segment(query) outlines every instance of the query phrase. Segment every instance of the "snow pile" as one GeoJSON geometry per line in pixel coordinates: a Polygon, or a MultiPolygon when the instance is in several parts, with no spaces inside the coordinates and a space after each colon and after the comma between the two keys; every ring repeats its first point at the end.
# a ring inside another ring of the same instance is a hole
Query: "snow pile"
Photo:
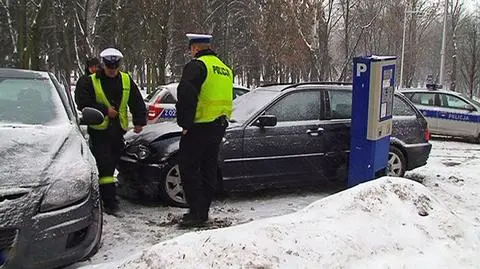
{"type": "Polygon", "coordinates": [[[329,268],[416,268],[476,268],[480,262],[479,253],[480,235],[478,228],[466,222],[449,210],[422,185],[409,180],[397,178],[382,178],[339,193],[318,201],[298,212],[284,216],[261,220],[238,226],[217,230],[190,233],[159,244],[133,257],[116,268],[144,269],[149,268],[329,268]]]}

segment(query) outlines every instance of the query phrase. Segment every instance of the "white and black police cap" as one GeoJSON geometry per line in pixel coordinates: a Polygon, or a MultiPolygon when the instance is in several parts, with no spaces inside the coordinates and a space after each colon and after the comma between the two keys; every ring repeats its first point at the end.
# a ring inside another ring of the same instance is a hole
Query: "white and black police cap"
{"type": "Polygon", "coordinates": [[[105,61],[112,62],[118,62],[123,58],[123,54],[117,49],[113,48],[107,48],[100,53],[100,56],[105,63],[105,61]]]}
{"type": "Polygon", "coordinates": [[[212,39],[212,35],[207,34],[203,34],[187,33],[186,35],[189,40],[189,46],[196,43],[210,43],[212,39]]]}

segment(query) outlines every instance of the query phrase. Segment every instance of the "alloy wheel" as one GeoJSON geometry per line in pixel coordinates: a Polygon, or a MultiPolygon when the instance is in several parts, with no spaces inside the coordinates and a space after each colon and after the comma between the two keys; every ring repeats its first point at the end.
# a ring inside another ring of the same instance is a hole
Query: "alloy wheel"
{"type": "Polygon", "coordinates": [[[184,192],[183,188],[181,184],[181,179],[178,165],[174,165],[168,172],[166,177],[165,184],[166,184],[165,189],[167,194],[170,198],[172,200],[177,203],[184,204],[186,204],[186,201],[184,192]]]}
{"type": "Polygon", "coordinates": [[[398,177],[402,176],[403,172],[403,165],[401,157],[399,156],[394,152],[389,152],[388,167],[388,171],[387,175],[389,176],[393,176],[398,177]]]}

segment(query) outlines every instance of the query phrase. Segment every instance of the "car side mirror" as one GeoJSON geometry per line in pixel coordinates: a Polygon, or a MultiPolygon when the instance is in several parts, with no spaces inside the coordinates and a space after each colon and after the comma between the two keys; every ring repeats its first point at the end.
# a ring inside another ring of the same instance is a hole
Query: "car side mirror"
{"type": "Polygon", "coordinates": [[[94,108],[89,107],[85,107],[81,112],[80,125],[96,125],[101,124],[104,120],[104,115],[98,110],[94,108]]]}
{"type": "Polygon", "coordinates": [[[478,110],[473,106],[474,105],[468,104],[465,106],[466,110],[470,111],[470,112],[478,110]]]}
{"type": "Polygon", "coordinates": [[[256,121],[254,125],[260,127],[272,127],[277,125],[277,119],[275,115],[261,115],[256,121]]]}

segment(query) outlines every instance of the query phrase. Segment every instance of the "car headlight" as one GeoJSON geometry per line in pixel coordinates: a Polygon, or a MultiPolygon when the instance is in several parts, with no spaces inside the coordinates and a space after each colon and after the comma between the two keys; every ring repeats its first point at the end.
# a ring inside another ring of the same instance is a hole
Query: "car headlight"
{"type": "Polygon", "coordinates": [[[138,151],[138,158],[141,160],[143,160],[147,158],[150,154],[150,153],[149,149],[145,146],[139,146],[138,151]]]}
{"type": "Polygon", "coordinates": [[[91,186],[91,180],[79,179],[61,179],[63,180],[58,180],[51,184],[49,188],[44,195],[40,210],[42,212],[50,211],[58,209],[74,204],[88,196],[90,192],[91,186]]]}
{"type": "Polygon", "coordinates": [[[134,157],[139,160],[144,160],[149,157],[151,153],[148,147],[144,145],[131,145],[133,146],[128,146],[126,150],[126,153],[131,156],[134,157]]]}

